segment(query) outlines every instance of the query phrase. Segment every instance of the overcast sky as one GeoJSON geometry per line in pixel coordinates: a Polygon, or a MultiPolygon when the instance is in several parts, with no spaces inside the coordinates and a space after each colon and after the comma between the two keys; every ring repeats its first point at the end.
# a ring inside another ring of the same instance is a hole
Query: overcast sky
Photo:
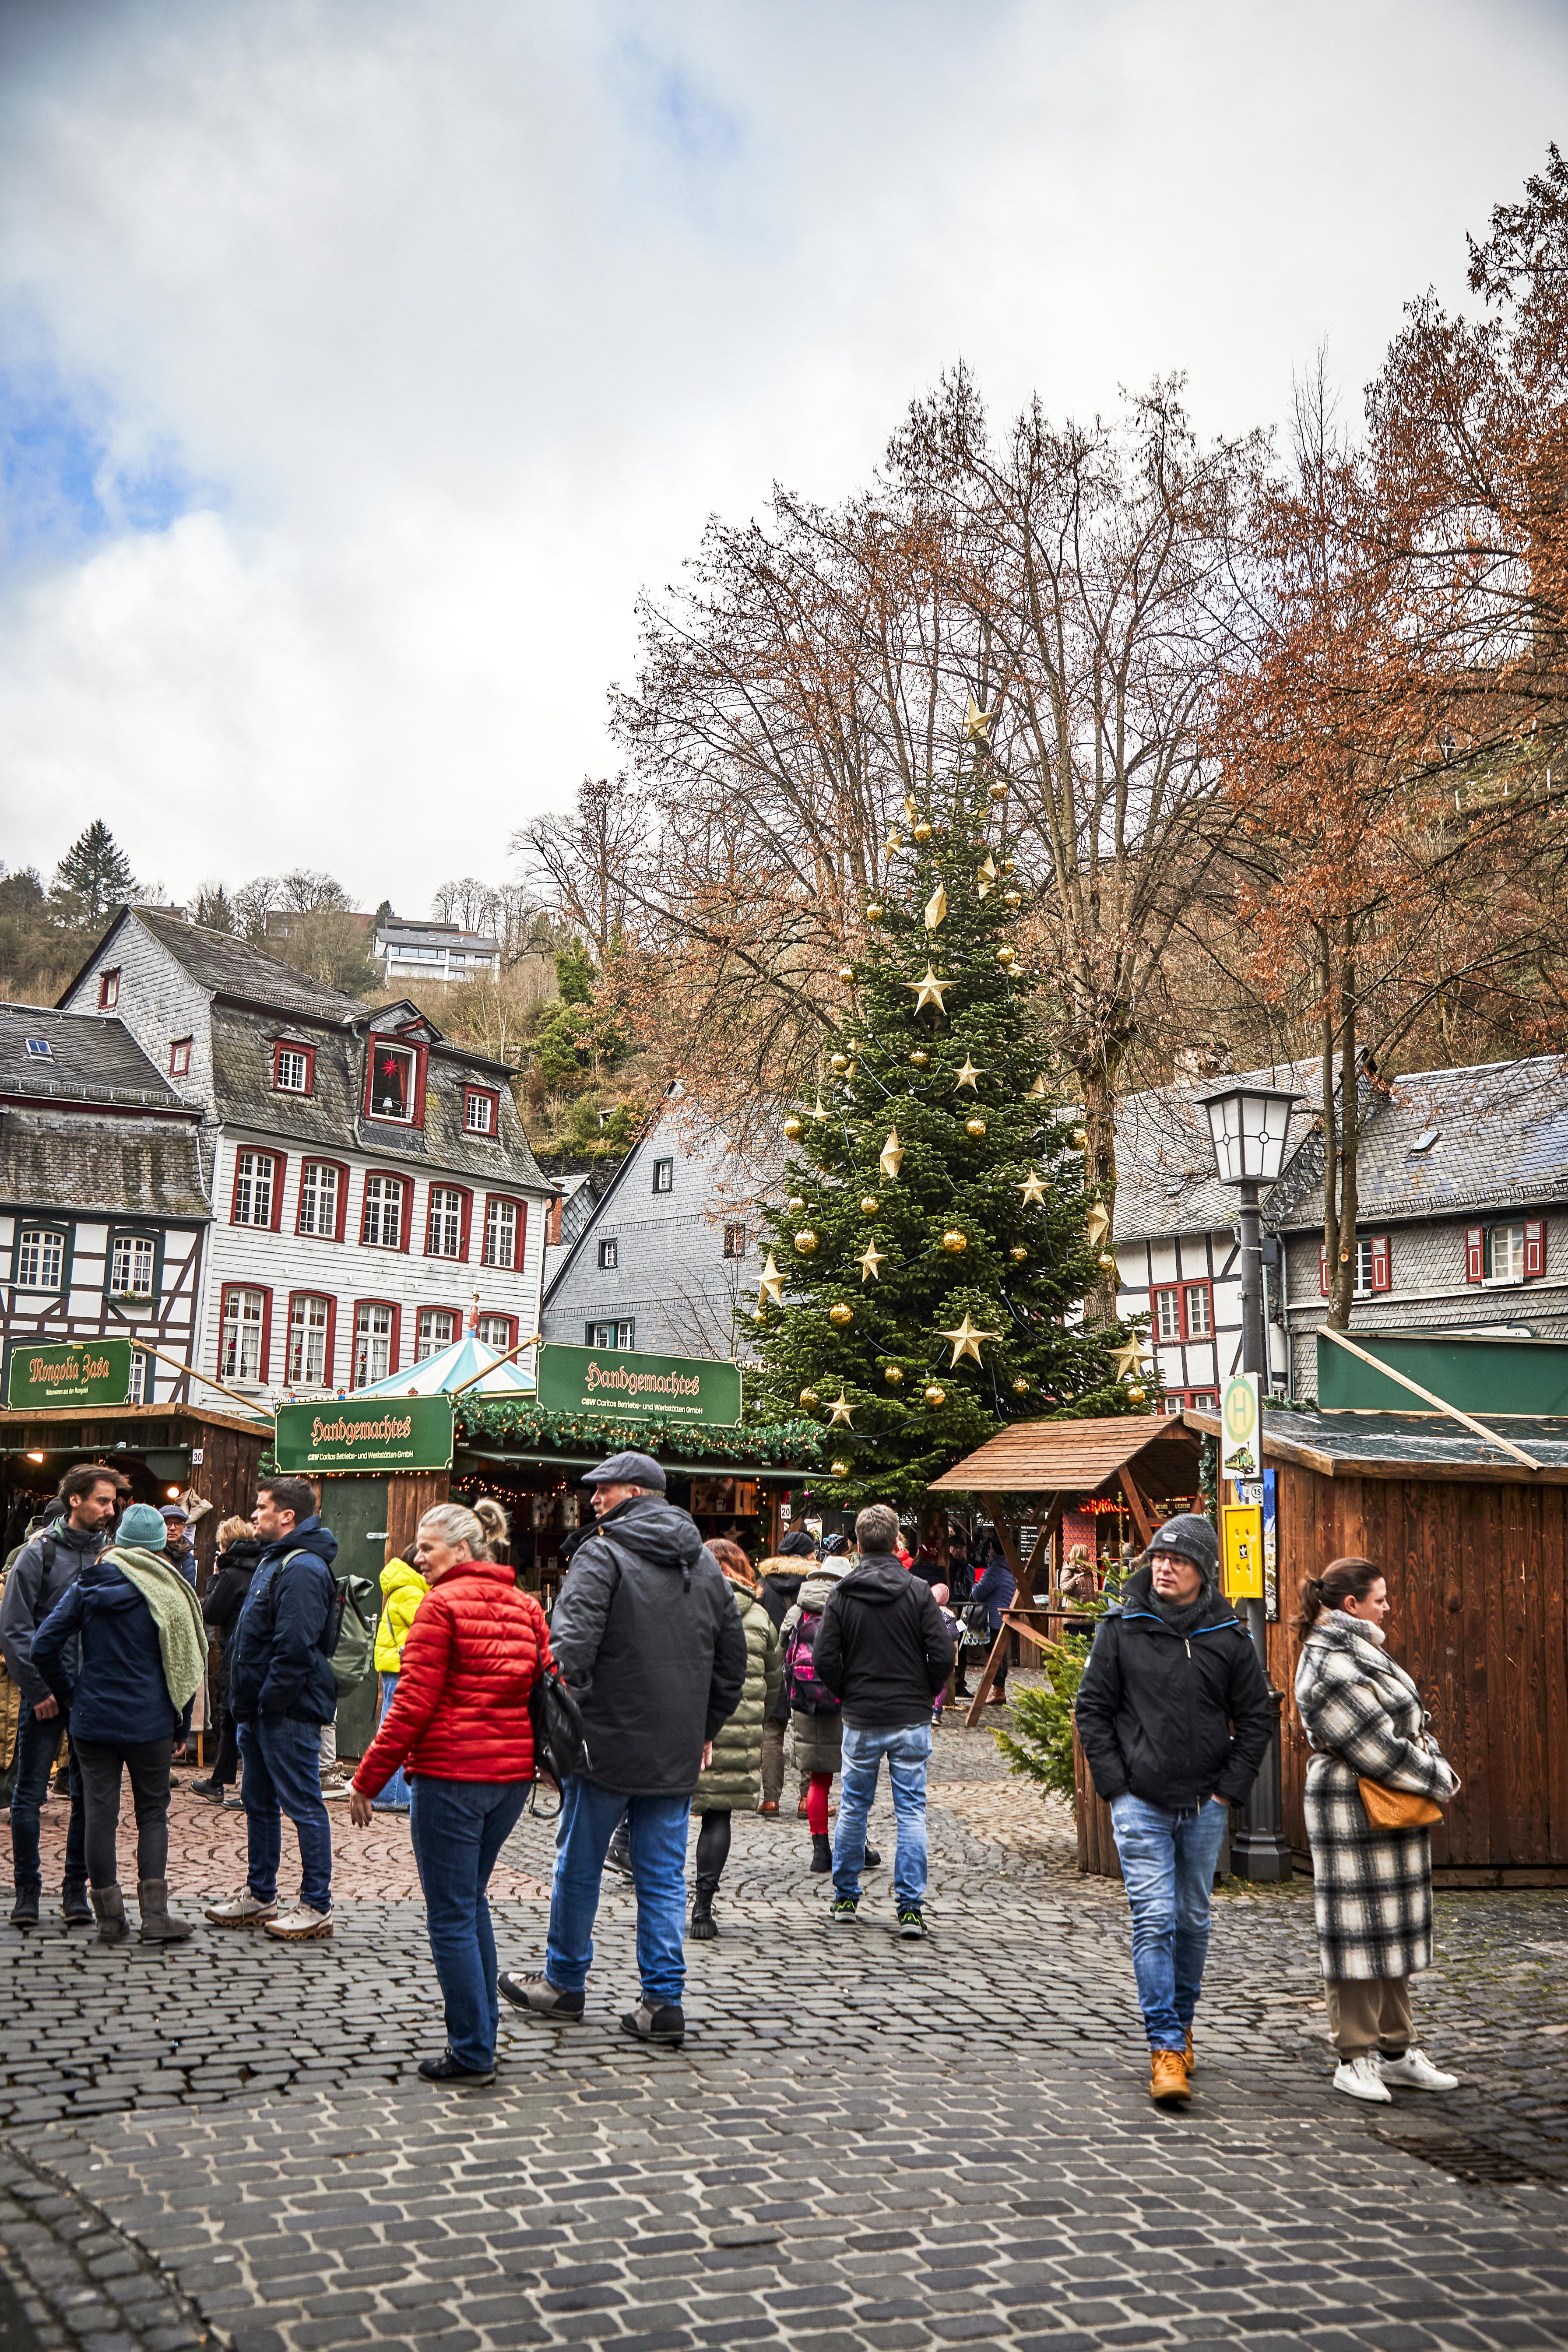
{"type": "Polygon", "coordinates": [[[201,881],[306,863],[334,870],[361,902],[419,914],[447,875],[505,875],[510,830],[610,763],[605,692],[635,669],[634,597],[676,575],[710,513],[752,514],[775,479],[830,498],[865,479],[906,402],[962,355],[997,413],[1037,389],[1052,410],[1089,413],[1158,372],[1183,369],[1204,430],[1278,422],[1321,340],[1353,408],[1406,299],[1429,284],[1462,301],[1464,243],[1568,131],[1568,10],[1519,0],[718,0],[671,5],[516,0],[0,0],[0,857],[45,870],[90,817],[106,818],[142,877],[183,898],[201,881]]]}

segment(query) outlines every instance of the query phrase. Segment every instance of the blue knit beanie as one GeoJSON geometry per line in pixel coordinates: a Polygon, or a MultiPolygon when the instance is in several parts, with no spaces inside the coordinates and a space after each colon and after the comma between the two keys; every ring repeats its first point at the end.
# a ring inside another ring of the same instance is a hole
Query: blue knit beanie
{"type": "Polygon", "coordinates": [[[133,1504],[126,1508],[120,1521],[115,1540],[121,1543],[150,1550],[161,1550],[166,1547],[168,1528],[160,1511],[150,1504],[133,1504]]]}

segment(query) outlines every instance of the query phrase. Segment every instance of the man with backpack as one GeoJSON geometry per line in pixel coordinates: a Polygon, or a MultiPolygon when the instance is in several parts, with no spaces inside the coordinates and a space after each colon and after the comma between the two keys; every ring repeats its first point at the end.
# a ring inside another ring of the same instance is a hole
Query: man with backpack
{"type": "Polygon", "coordinates": [[[833,1866],[832,1923],[851,1927],[858,1916],[860,1873],[866,1863],[865,1830],[882,1759],[887,1759],[897,1824],[894,1888],[899,1936],[910,1940],[926,1936],[923,1905],[927,1876],[926,1774],[932,1746],[931,1708],[953,1664],[954,1645],[927,1584],[907,1570],[898,1557],[899,1522],[891,1507],[877,1505],[860,1511],[855,1526],[860,1560],[837,1585],[828,1598],[815,1646],[815,1675],[842,1703],[843,1790],[833,1866]]]}
{"type": "Polygon", "coordinates": [[[316,1492],[304,1478],[281,1476],[260,1482],[253,1525],[266,1544],[234,1630],[230,1695],[242,1764],[242,1797],[247,1822],[247,1884],[237,1895],[206,1909],[207,1920],[224,1927],[261,1927],[278,1940],[300,1941],[331,1936],[331,1841],[320,1784],[321,1731],[335,1714],[339,1693],[331,1659],[340,1633],[345,1596],[331,1572],[338,1543],[318,1517],[316,1492]],[[280,1912],[276,1895],[284,1811],[297,1831],[302,1865],[299,1907],[280,1912]]]}

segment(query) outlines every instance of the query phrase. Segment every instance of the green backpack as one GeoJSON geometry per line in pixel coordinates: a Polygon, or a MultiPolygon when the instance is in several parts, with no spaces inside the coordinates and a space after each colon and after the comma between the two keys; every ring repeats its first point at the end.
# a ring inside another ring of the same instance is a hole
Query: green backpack
{"type": "Polygon", "coordinates": [[[331,1663],[340,1698],[358,1688],[373,1671],[377,1616],[377,1588],[370,1579],[353,1575],[340,1575],[332,1569],[333,1601],[320,1646],[331,1663]]]}

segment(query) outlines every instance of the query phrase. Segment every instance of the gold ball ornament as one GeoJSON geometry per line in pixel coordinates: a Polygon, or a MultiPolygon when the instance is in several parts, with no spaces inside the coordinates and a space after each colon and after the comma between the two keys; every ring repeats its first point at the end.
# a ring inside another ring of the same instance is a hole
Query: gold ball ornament
{"type": "Polygon", "coordinates": [[[799,1139],[804,1130],[802,1119],[797,1116],[791,1115],[784,1123],[784,1133],[786,1139],[792,1141],[799,1139]]]}
{"type": "Polygon", "coordinates": [[[851,1465],[849,1462],[840,1457],[834,1459],[830,1465],[832,1476],[840,1479],[847,1479],[851,1474],[851,1465]]]}
{"type": "Polygon", "coordinates": [[[985,1119],[977,1116],[970,1118],[965,1123],[965,1131],[973,1139],[978,1139],[984,1137],[987,1130],[985,1119]]]}
{"type": "Polygon", "coordinates": [[[1071,1140],[1075,1148],[1081,1150],[1087,1148],[1089,1140],[1087,1130],[1080,1127],[1072,1131],[1071,1140]]]}
{"type": "Polygon", "coordinates": [[[1016,870],[1016,859],[1006,859],[1003,861],[1002,871],[1005,874],[1013,874],[1016,870]]]}
{"type": "Polygon", "coordinates": [[[923,1048],[918,1048],[910,1053],[909,1059],[911,1066],[920,1069],[925,1069],[929,1065],[930,1055],[923,1048]]]}
{"type": "Polygon", "coordinates": [[[1127,1392],[1129,1400],[1135,1404],[1142,1404],[1146,1400],[1146,1390],[1141,1386],[1129,1386],[1127,1392]]]}
{"type": "Polygon", "coordinates": [[[876,1215],[879,1209],[879,1200],[878,1196],[867,1195],[862,1197],[859,1204],[862,1213],[868,1216],[876,1215]]]}
{"type": "Polygon", "coordinates": [[[881,904],[873,902],[867,906],[865,912],[867,920],[872,923],[880,923],[885,918],[885,909],[881,904]]]}
{"type": "Polygon", "coordinates": [[[1113,1255],[1106,1250],[1098,1254],[1097,1262],[1101,1270],[1110,1271],[1115,1268],[1117,1263],[1113,1255]]]}
{"type": "Polygon", "coordinates": [[[1015,888],[1010,888],[1003,893],[1004,903],[1012,908],[1016,908],[1022,905],[1022,894],[1015,888]]]}
{"type": "Polygon", "coordinates": [[[942,1236],[942,1246],[948,1251],[955,1255],[963,1253],[968,1247],[968,1238],[965,1233],[959,1229],[954,1228],[945,1231],[942,1236]]]}
{"type": "Polygon", "coordinates": [[[916,824],[912,829],[915,840],[923,843],[932,838],[933,829],[930,823],[922,823],[916,824]]]}
{"type": "Polygon", "coordinates": [[[850,1306],[841,1301],[831,1306],[828,1311],[829,1320],[837,1327],[846,1327],[853,1320],[854,1311],[850,1306]]]}
{"type": "Polygon", "coordinates": [[[1026,1378],[1020,1376],[1013,1381],[1011,1384],[1013,1392],[1020,1396],[1028,1394],[1030,1384],[1026,1378]]]}
{"type": "Polygon", "coordinates": [[[884,1367],[883,1379],[888,1385],[895,1387],[901,1385],[904,1379],[903,1370],[896,1364],[884,1367]]]}
{"type": "Polygon", "coordinates": [[[843,1074],[849,1066],[849,1057],[841,1051],[831,1055],[829,1066],[837,1074],[843,1074]]]}
{"type": "Polygon", "coordinates": [[[795,1235],[795,1247],[798,1254],[808,1256],[816,1253],[819,1245],[819,1238],[815,1229],[804,1228],[795,1235]]]}
{"type": "Polygon", "coordinates": [[[847,984],[852,983],[855,978],[854,967],[849,964],[844,964],[838,968],[838,977],[841,982],[847,984]]]}
{"type": "Polygon", "coordinates": [[[1027,1248],[1021,1244],[1012,1246],[1010,1253],[1010,1256],[1014,1263],[1021,1264],[1026,1261],[1028,1255],[1027,1248]]]}
{"type": "Polygon", "coordinates": [[[1009,945],[1005,945],[996,950],[996,961],[1005,968],[1010,968],[1016,962],[1016,951],[1009,945]]]}
{"type": "Polygon", "coordinates": [[[994,803],[1001,803],[1006,800],[1008,793],[1008,786],[1005,781],[998,779],[992,782],[988,788],[988,798],[994,803]]]}
{"type": "Polygon", "coordinates": [[[804,1197],[796,1195],[789,1198],[787,1204],[789,1213],[797,1214],[805,1211],[805,1203],[804,1197]]]}
{"type": "Polygon", "coordinates": [[[818,1392],[809,1386],[803,1389],[798,1395],[801,1405],[809,1409],[816,1406],[819,1402],[818,1392]]]}
{"type": "Polygon", "coordinates": [[[945,1391],[938,1385],[932,1384],[924,1390],[924,1400],[927,1405],[936,1409],[945,1403],[945,1391]]]}

